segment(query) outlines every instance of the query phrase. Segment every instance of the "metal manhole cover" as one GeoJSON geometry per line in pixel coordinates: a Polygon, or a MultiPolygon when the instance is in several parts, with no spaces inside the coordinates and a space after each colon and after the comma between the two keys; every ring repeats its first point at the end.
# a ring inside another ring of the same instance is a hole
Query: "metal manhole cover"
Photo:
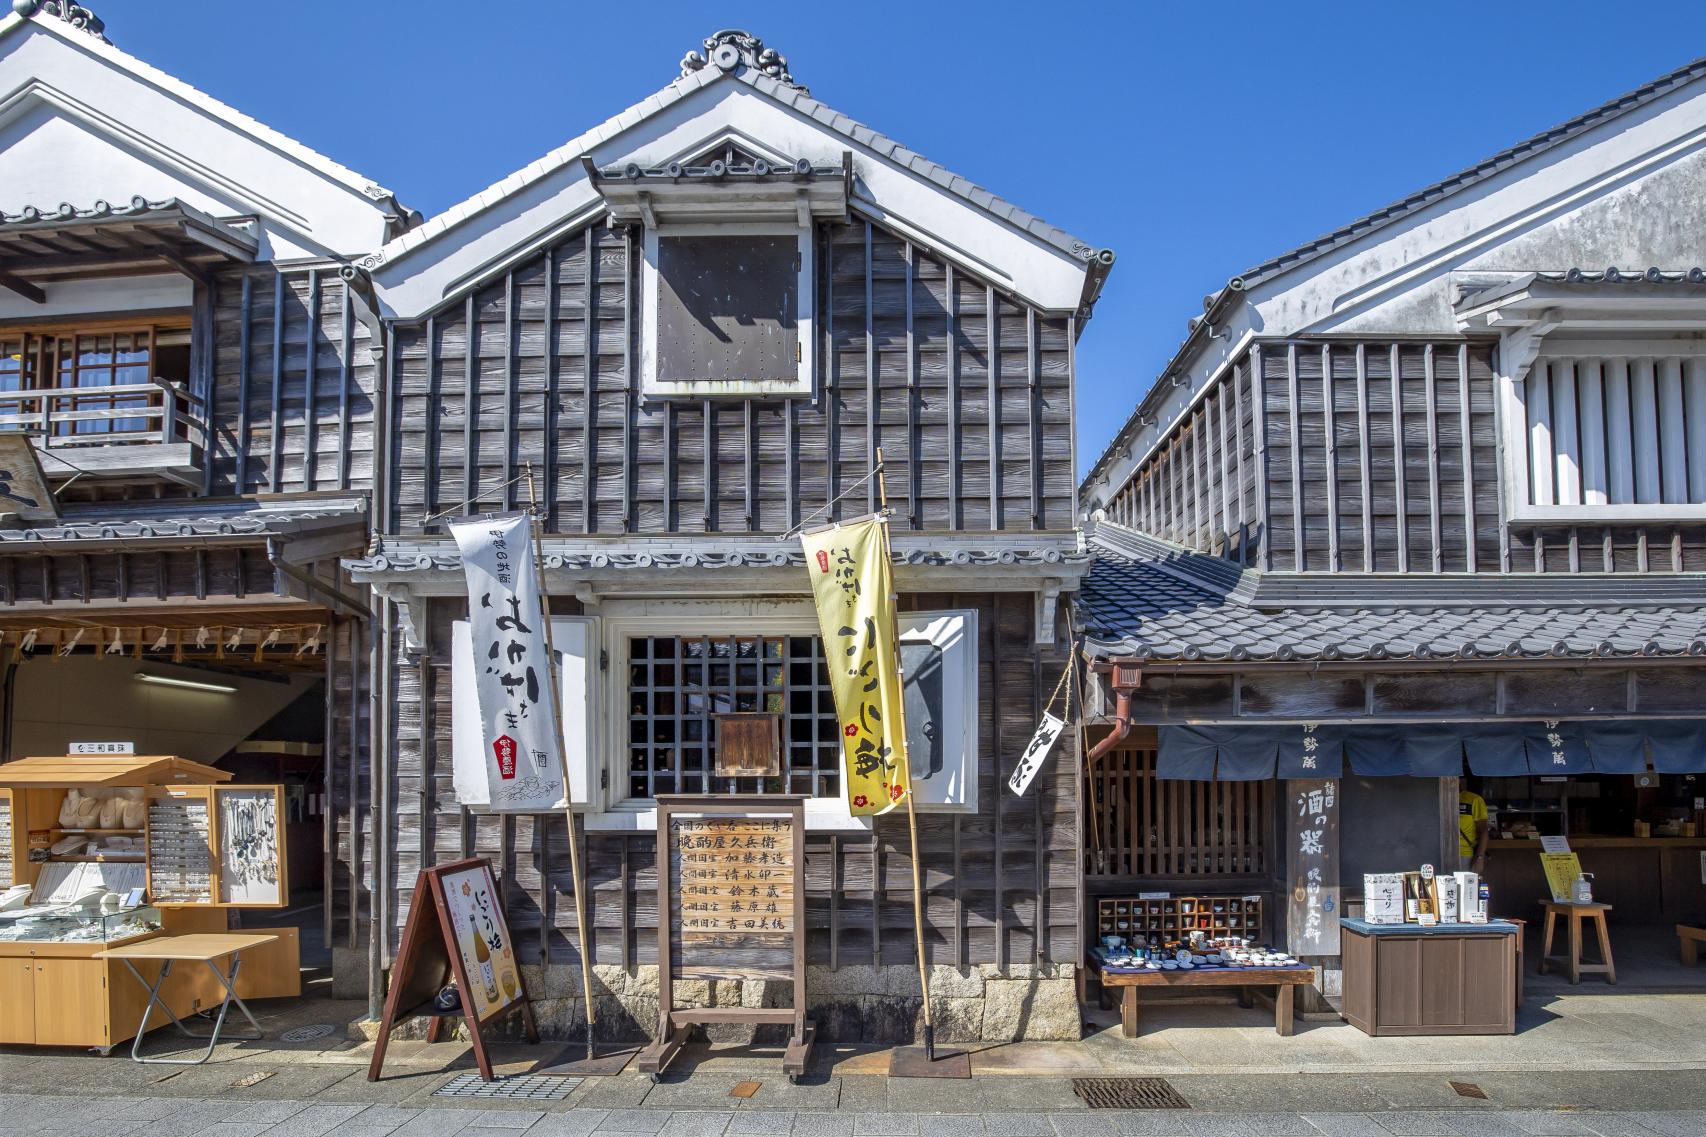
{"type": "Polygon", "coordinates": [[[315,1024],[286,1030],[280,1036],[281,1040],[287,1042],[306,1042],[330,1036],[335,1032],[336,1027],[330,1024],[315,1024]]]}
{"type": "Polygon", "coordinates": [[[484,1081],[477,1072],[458,1075],[445,1085],[434,1091],[432,1096],[468,1098],[519,1100],[560,1100],[566,1098],[584,1079],[580,1077],[571,1077],[547,1075],[517,1075],[500,1077],[491,1082],[484,1081]]]}
{"type": "Polygon", "coordinates": [[[1075,1093],[1091,1109],[1119,1109],[1142,1110],[1167,1109],[1190,1109],[1190,1105],[1164,1078],[1074,1078],[1072,1082],[1075,1093]]]}

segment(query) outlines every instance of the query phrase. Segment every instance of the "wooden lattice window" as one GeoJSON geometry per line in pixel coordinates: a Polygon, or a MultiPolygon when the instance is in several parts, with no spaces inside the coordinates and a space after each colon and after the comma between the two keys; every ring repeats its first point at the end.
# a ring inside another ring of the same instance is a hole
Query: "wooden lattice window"
{"type": "Polygon", "coordinates": [[[1155,778],[1157,752],[1154,732],[1135,731],[1131,742],[1102,756],[1085,777],[1086,836],[1085,873],[1091,877],[1175,879],[1210,877],[1266,877],[1270,870],[1270,851],[1273,847],[1273,782],[1264,781],[1192,781],[1155,778]]]}
{"type": "Polygon", "coordinates": [[[840,789],[838,724],[820,639],[814,636],[764,636],[634,637],[629,640],[629,796],[646,799],[661,793],[780,792],[835,798],[840,789]],[[715,777],[716,715],[728,712],[764,712],[781,715],[779,776],[773,778],[715,777]]]}

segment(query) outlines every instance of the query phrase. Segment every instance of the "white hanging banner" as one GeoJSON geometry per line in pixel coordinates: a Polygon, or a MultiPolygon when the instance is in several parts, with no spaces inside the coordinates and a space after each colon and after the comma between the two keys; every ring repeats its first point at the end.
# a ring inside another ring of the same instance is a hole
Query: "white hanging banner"
{"type": "Polygon", "coordinates": [[[468,589],[470,624],[483,765],[492,812],[546,812],[562,800],[564,766],[551,703],[551,677],[528,514],[514,513],[455,522],[449,527],[460,549],[468,589]]]}
{"type": "Polygon", "coordinates": [[[1008,787],[1017,795],[1024,795],[1039,770],[1047,758],[1066,725],[1065,720],[1045,711],[1037,728],[1008,781],[1008,787]]]}

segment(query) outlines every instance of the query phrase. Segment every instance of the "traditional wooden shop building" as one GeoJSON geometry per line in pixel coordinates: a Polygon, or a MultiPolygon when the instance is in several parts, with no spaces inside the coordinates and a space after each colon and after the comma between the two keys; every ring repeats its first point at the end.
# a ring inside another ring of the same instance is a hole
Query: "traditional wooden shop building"
{"type": "MultiPolygon", "coordinates": [[[[363,895],[333,904],[338,944],[373,941],[376,961],[394,952],[419,867],[477,854],[499,866],[510,927],[548,1027],[568,1033],[580,1019],[579,944],[593,955],[601,1033],[648,1037],[657,1023],[657,794],[785,791],[809,796],[806,929],[811,1001],[821,1038],[910,1039],[919,1008],[906,820],[851,818],[840,776],[838,731],[797,528],[878,510],[877,461],[884,464],[909,670],[928,942],[943,1037],[1076,1038],[1079,921],[1076,756],[1066,747],[1024,798],[1002,787],[1069,655],[1063,605],[1089,563],[1077,528],[1072,427],[1074,350],[1113,259],[815,100],[774,50],[734,30],[708,38],[666,87],[479,194],[358,259],[387,327],[372,552],[344,565],[385,600],[376,622],[375,750],[356,816],[376,819],[351,868],[363,895]],[[587,926],[576,930],[563,816],[479,814],[459,801],[454,770],[459,709],[473,696],[464,577],[446,522],[460,514],[523,509],[539,502],[577,802],[584,802],[587,926]],[[780,774],[771,778],[717,776],[715,716],[736,711],[779,714],[780,774]]],[[[724,981],[714,997],[759,1003],[777,993],[724,981]]],[[[677,999],[709,996],[678,981],[677,999]]]]}
{"type": "MultiPolygon", "coordinates": [[[[99,18],[80,5],[46,1],[8,7],[0,27],[0,446],[5,470],[0,535],[0,657],[5,661],[0,760],[65,755],[70,742],[129,742],[139,755],[175,755],[248,780],[282,783],[291,832],[292,891],[311,939],[324,939],[332,910],[311,907],[322,896],[353,904],[345,853],[325,857],[335,810],[341,841],[364,841],[366,797],[348,791],[367,779],[369,604],[341,572],[337,558],[367,549],[380,396],[374,316],[340,270],[420,219],[381,187],[114,47],[99,18]]],[[[8,848],[22,858],[27,833],[18,828],[8,848]]]]}
{"type": "MultiPolygon", "coordinates": [[[[1075,610],[1103,671],[1100,739],[1125,731],[1090,768],[1085,791],[1086,891],[1091,897],[1148,888],[1267,896],[1269,935],[1285,940],[1301,851],[1287,835],[1288,779],[1338,778],[1341,903],[1358,901],[1364,873],[1459,865],[1459,789],[1481,794],[1493,814],[1486,868],[1495,913],[1534,919],[1545,890],[1534,836],[1566,835],[1612,910],[1612,943],[1628,949],[1662,925],[1664,957],[1675,958],[1669,925],[1706,916],[1699,852],[1706,846],[1706,723],[1699,706],[1706,668],[1706,274],[1693,218],[1706,185],[1706,62],[1696,62],[1231,280],[1206,300],[1184,343],[1080,487],[1097,559],[1075,610]]],[[[1325,963],[1323,993],[1337,997],[1336,946],[1299,936],[1294,922],[1288,946],[1325,963]]]]}

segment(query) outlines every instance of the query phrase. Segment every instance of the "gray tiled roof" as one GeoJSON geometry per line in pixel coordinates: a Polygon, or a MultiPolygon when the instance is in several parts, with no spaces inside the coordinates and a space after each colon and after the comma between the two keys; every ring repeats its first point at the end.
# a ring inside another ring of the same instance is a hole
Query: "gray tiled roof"
{"type": "Polygon", "coordinates": [[[1259,608],[1246,601],[1251,575],[1215,558],[1167,546],[1138,534],[1124,534],[1116,527],[1099,527],[1090,542],[1095,559],[1076,599],[1075,617],[1095,654],[1190,662],[1591,658],[1706,656],[1706,606],[1568,606],[1419,605],[1259,608]]]}
{"type": "Polygon", "coordinates": [[[162,504],[149,508],[110,506],[81,507],[62,516],[58,523],[0,530],[0,550],[13,551],[70,542],[166,539],[282,536],[322,528],[364,523],[366,516],[366,499],[356,496],[291,501],[262,505],[251,502],[162,504]]]}

